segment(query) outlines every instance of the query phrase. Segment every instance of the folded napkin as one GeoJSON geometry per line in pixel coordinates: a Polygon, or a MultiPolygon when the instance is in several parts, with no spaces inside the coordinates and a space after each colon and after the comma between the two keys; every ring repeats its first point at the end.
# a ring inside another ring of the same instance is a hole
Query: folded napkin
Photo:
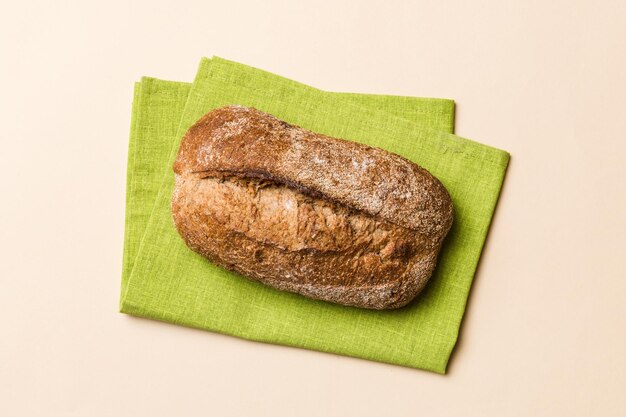
{"type": "Polygon", "coordinates": [[[444,373],[457,337],[471,283],[502,183],[509,157],[506,152],[452,135],[453,103],[449,100],[328,93],[264,71],[219,58],[203,59],[193,85],[144,78],[136,87],[129,153],[126,239],[120,308],[122,312],[261,341],[336,353],[444,373]],[[406,308],[388,311],[374,311],[336,305],[278,291],[215,266],[186,247],[174,228],[171,218],[170,201],[173,184],[172,166],[180,138],[191,124],[210,109],[229,104],[252,106],[310,130],[383,148],[401,155],[423,166],[439,178],[450,192],[455,206],[455,221],[441,253],[438,266],[425,291],[406,308]]]}

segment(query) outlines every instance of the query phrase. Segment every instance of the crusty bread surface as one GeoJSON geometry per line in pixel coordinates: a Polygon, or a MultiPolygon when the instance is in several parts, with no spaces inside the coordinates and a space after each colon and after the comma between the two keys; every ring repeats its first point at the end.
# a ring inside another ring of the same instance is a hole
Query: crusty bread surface
{"type": "Polygon", "coordinates": [[[187,246],[220,266],[276,288],[335,303],[373,309],[397,308],[406,305],[423,289],[436,265],[437,256],[453,219],[452,201],[444,186],[426,170],[398,155],[351,141],[333,138],[294,126],[253,108],[238,106],[228,106],[213,110],[196,122],[183,137],[174,166],[175,184],[171,205],[174,224],[187,246]]]}

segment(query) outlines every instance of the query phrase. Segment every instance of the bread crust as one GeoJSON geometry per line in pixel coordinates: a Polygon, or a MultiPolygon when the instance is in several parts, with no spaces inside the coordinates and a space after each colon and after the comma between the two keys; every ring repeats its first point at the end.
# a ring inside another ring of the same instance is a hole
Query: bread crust
{"type": "Polygon", "coordinates": [[[365,308],[384,309],[404,306],[420,292],[432,274],[441,245],[452,223],[453,215],[452,201],[444,186],[426,170],[402,157],[380,149],[315,133],[287,123],[253,108],[237,106],[228,106],[210,111],[191,127],[182,140],[174,166],[176,180],[172,201],[173,220],[179,233],[190,248],[217,264],[278,289],[299,293],[312,298],[365,308]]]}

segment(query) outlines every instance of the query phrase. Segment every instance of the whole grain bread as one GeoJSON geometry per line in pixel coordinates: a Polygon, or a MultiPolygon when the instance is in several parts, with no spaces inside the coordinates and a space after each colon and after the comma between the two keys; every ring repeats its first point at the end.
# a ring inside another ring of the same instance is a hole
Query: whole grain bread
{"type": "Polygon", "coordinates": [[[172,204],[173,223],[187,245],[216,264],[278,289],[297,293],[313,298],[353,306],[376,309],[398,308],[407,304],[422,290],[435,268],[438,253],[453,220],[452,201],[444,186],[426,170],[404,158],[381,149],[312,132],[285,122],[251,107],[228,106],[211,111],[195,123],[183,137],[174,166],[176,176],[172,204]]]}

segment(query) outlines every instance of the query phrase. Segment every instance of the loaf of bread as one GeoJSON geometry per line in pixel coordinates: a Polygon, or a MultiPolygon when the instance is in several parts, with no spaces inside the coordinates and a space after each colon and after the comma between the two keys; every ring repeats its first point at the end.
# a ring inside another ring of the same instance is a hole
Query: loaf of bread
{"type": "Polygon", "coordinates": [[[171,207],[175,226],[188,247],[223,267],[276,288],[335,303],[373,309],[397,308],[406,305],[423,289],[435,267],[438,253],[453,220],[453,208],[449,194],[442,184],[426,170],[404,158],[381,149],[315,133],[287,123],[251,107],[228,106],[210,111],[190,128],[182,140],[174,166],[175,184],[171,207]]]}

